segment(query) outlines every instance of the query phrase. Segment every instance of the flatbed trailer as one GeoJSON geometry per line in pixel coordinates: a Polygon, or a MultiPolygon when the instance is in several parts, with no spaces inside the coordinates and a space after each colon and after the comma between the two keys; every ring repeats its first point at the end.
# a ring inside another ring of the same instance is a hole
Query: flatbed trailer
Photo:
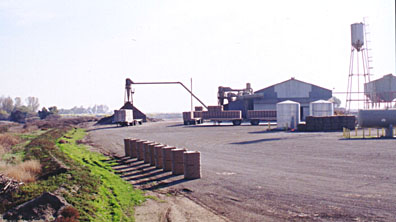
{"type": "Polygon", "coordinates": [[[258,125],[262,122],[269,122],[276,121],[276,110],[248,110],[246,118],[242,118],[241,111],[239,110],[223,110],[223,106],[209,106],[207,111],[201,111],[203,110],[196,107],[196,111],[190,112],[183,112],[183,120],[185,125],[195,124],[199,124],[205,121],[210,121],[218,123],[225,122],[231,122],[235,125],[241,125],[242,122],[250,122],[251,125],[258,125]]]}
{"type": "Polygon", "coordinates": [[[219,124],[223,122],[232,122],[233,125],[242,125],[240,124],[244,121],[243,120],[242,118],[210,118],[208,119],[204,119],[210,121],[211,121],[215,123],[219,123],[219,124]]]}
{"type": "Polygon", "coordinates": [[[253,125],[259,125],[260,122],[265,122],[276,121],[276,110],[248,110],[246,120],[250,122],[252,126],[253,125]]]}

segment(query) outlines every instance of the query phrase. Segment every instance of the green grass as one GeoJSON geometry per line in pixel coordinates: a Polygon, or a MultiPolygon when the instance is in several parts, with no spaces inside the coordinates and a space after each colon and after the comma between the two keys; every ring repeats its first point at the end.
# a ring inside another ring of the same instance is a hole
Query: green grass
{"type": "Polygon", "coordinates": [[[136,190],[128,183],[115,174],[111,167],[114,163],[101,154],[87,150],[86,146],[76,144],[76,141],[84,138],[86,132],[82,129],[76,129],[68,132],[63,139],[69,143],[58,144],[61,150],[71,158],[89,169],[92,175],[99,176],[100,184],[94,198],[88,202],[95,210],[95,221],[134,221],[133,217],[134,213],[133,208],[145,200],[143,194],[140,190],[136,190]]]}
{"type": "Polygon", "coordinates": [[[24,139],[29,140],[28,144],[14,154],[25,160],[34,159],[38,159],[42,166],[42,172],[39,179],[36,182],[25,184],[7,198],[7,201],[0,202],[0,213],[3,213],[9,209],[39,196],[44,192],[53,192],[58,191],[80,214],[79,221],[134,221],[134,207],[145,200],[142,191],[134,189],[131,184],[127,183],[114,173],[111,167],[115,163],[99,153],[89,151],[86,146],[77,144],[76,141],[85,137],[85,131],[81,129],[70,128],[66,129],[52,129],[40,134],[24,136],[24,139]],[[65,173],[59,173],[51,174],[59,168],[59,161],[69,168],[65,173]],[[58,143],[61,139],[68,142],[64,144],[58,143]]]}

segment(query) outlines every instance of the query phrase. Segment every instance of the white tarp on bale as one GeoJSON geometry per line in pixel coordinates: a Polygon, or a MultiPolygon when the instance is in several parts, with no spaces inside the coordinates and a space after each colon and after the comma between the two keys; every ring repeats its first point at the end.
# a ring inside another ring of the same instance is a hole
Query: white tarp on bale
{"type": "Polygon", "coordinates": [[[300,104],[296,102],[288,100],[284,101],[276,104],[277,116],[277,127],[280,128],[288,127],[289,128],[296,129],[298,124],[300,121],[300,104]]]}

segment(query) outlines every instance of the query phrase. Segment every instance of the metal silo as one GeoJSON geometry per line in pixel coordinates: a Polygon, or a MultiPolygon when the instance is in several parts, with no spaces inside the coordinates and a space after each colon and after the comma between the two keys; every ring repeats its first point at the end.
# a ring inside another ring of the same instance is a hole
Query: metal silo
{"type": "Polygon", "coordinates": [[[334,114],[334,108],[333,103],[328,101],[323,100],[319,100],[310,103],[310,116],[320,117],[323,116],[333,116],[334,114]]]}
{"type": "Polygon", "coordinates": [[[288,100],[284,101],[276,104],[277,116],[277,127],[280,128],[288,127],[289,128],[296,129],[300,121],[300,104],[296,102],[288,100]]]}
{"type": "Polygon", "coordinates": [[[364,43],[364,24],[362,23],[353,23],[355,24],[351,24],[351,42],[353,47],[356,48],[359,52],[364,43]]]}

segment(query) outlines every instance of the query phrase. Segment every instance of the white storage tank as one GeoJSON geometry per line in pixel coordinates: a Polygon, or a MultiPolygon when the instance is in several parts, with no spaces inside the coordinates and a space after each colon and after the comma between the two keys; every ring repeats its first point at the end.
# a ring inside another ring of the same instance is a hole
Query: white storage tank
{"type": "Polygon", "coordinates": [[[277,127],[280,128],[288,127],[289,128],[296,129],[300,121],[300,104],[296,102],[288,100],[284,101],[276,104],[277,118],[277,127]]]}
{"type": "Polygon", "coordinates": [[[351,42],[353,47],[356,48],[359,52],[364,43],[364,24],[362,23],[353,23],[355,24],[351,24],[351,42]]]}
{"type": "Polygon", "coordinates": [[[310,103],[310,116],[320,117],[323,116],[333,116],[334,114],[334,104],[331,102],[324,100],[319,100],[310,103]]]}

